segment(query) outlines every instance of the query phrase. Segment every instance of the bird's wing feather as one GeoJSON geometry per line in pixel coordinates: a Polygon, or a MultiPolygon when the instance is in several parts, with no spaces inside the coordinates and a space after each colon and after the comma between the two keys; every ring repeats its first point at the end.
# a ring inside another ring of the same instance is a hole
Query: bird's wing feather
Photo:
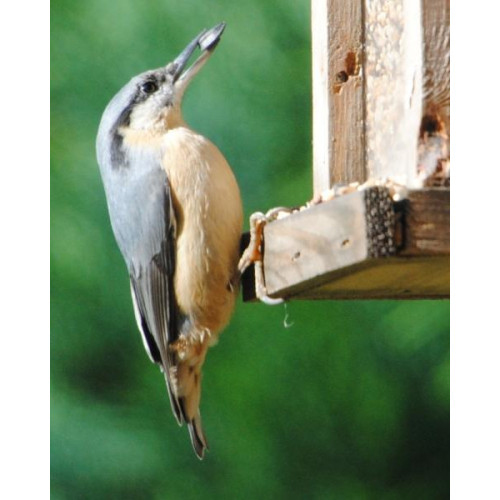
{"type": "Polygon", "coordinates": [[[174,292],[176,220],[172,202],[169,180],[161,165],[159,157],[145,152],[136,157],[130,156],[127,165],[111,164],[103,175],[112,226],[118,244],[127,264],[129,271],[134,308],[138,325],[147,351],[152,360],[160,365],[165,376],[172,408],[180,424],[185,418],[174,389],[170,368],[177,365],[176,353],[168,347],[178,338],[179,312],[174,292]]]}
{"type": "Polygon", "coordinates": [[[144,261],[139,263],[139,272],[130,274],[132,293],[139,315],[138,325],[152,355],[154,361],[160,364],[165,375],[169,396],[173,412],[180,424],[184,419],[179,402],[176,396],[170,377],[170,368],[177,364],[176,354],[168,347],[178,338],[178,307],[175,300],[173,279],[175,268],[175,217],[171,201],[169,184],[166,179],[165,188],[165,197],[163,214],[157,214],[165,222],[165,231],[163,235],[159,251],[153,255],[145,256],[144,261]]]}

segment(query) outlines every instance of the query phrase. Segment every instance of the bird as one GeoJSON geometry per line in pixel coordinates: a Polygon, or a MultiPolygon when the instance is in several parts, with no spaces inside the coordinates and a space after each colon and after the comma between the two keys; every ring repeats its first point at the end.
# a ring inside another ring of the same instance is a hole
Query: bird
{"type": "Polygon", "coordinates": [[[97,159],[105,193],[112,230],[128,269],[134,313],[148,357],[158,365],[164,377],[173,413],[179,425],[187,424],[192,445],[197,457],[202,459],[208,446],[200,414],[202,367],[209,347],[215,344],[221,331],[227,326],[234,308],[239,285],[238,259],[243,220],[243,210],[239,187],[234,174],[225,157],[211,141],[190,128],[184,121],[181,106],[185,90],[213,53],[225,28],[225,23],[221,23],[198,34],[174,60],[166,65],[134,76],[111,100],[105,109],[99,125],[96,142],[97,159]],[[199,47],[201,54],[189,68],[188,61],[199,47]]]}

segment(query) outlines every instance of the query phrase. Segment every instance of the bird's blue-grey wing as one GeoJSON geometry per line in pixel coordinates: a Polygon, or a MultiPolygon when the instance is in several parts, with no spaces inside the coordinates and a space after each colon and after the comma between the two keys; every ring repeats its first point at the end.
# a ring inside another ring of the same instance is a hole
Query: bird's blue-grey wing
{"type": "Polygon", "coordinates": [[[164,372],[173,411],[180,424],[184,419],[182,408],[173,388],[170,372],[170,368],[177,364],[176,353],[169,347],[178,337],[179,314],[174,292],[176,220],[172,202],[170,186],[166,173],[162,170],[159,154],[151,151],[143,151],[133,155],[128,155],[126,165],[115,152],[111,151],[106,164],[100,166],[105,187],[111,222],[117,242],[124,257],[129,271],[132,295],[137,322],[147,351],[152,361],[158,363],[164,372]]]}

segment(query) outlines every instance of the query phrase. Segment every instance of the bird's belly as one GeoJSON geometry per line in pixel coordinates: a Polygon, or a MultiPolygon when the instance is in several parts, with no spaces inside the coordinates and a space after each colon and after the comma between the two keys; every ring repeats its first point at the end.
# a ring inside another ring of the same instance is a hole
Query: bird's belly
{"type": "Polygon", "coordinates": [[[175,288],[177,302],[182,313],[189,317],[196,328],[207,329],[215,336],[228,322],[233,308],[237,291],[237,265],[239,257],[239,245],[242,228],[242,205],[238,186],[229,166],[221,153],[209,140],[185,128],[169,132],[166,143],[165,166],[171,187],[177,222],[175,288]]]}
{"type": "Polygon", "coordinates": [[[215,242],[224,237],[220,230],[207,235],[207,229],[200,227],[185,227],[177,239],[175,282],[176,299],[182,313],[190,318],[195,330],[208,329],[211,334],[217,334],[228,322],[234,305],[237,288],[236,272],[238,257],[238,246],[235,241],[228,241],[227,245],[221,246],[215,242]]]}

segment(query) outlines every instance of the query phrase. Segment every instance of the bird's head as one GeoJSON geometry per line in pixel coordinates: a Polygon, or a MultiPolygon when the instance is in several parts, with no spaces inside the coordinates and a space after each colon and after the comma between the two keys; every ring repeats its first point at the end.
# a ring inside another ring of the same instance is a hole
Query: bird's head
{"type": "Polygon", "coordinates": [[[186,48],[171,62],[165,66],[154,70],[147,71],[136,76],[118,92],[108,105],[103,116],[101,127],[116,131],[121,127],[143,130],[158,128],[162,129],[174,127],[181,119],[180,107],[184,92],[193,78],[203,66],[215,49],[225,28],[225,23],[220,23],[208,31],[204,30],[188,44],[186,48]],[[188,62],[197,47],[201,49],[202,53],[192,65],[187,67],[188,62]]]}

